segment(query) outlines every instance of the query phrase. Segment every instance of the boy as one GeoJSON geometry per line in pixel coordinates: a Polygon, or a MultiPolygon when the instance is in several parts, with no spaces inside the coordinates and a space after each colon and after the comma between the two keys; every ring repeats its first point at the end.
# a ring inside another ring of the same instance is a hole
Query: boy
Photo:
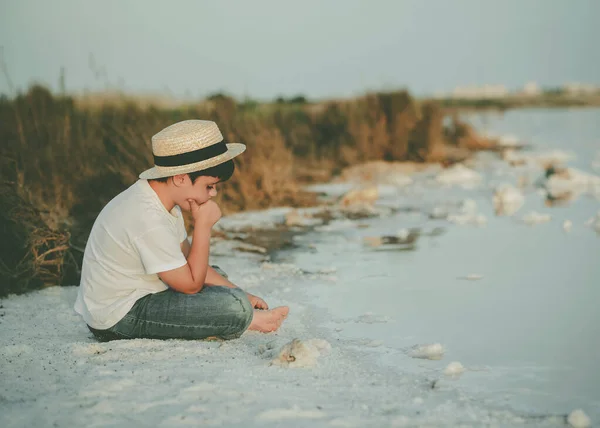
{"type": "Polygon", "coordinates": [[[220,208],[210,199],[217,195],[216,184],[230,178],[234,170],[233,158],[245,150],[244,144],[226,144],[216,124],[210,121],[188,120],[171,125],[152,137],[152,144],[155,166],[141,174],[138,181],[107,204],[96,219],[85,249],[80,286],[74,307],[100,341],[129,338],[182,339],[201,339],[209,337],[229,339],[238,337],[247,329],[268,333],[277,330],[288,314],[288,306],[269,310],[265,300],[241,290],[208,265],[211,227],[221,218],[220,208]],[[191,212],[194,222],[193,240],[191,246],[187,238],[181,209],[191,212]]]}

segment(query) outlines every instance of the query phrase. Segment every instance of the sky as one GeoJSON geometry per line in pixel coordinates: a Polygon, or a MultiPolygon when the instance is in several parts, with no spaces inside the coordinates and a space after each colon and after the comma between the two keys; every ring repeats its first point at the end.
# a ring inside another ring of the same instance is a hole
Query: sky
{"type": "Polygon", "coordinates": [[[264,99],[302,94],[312,99],[356,96],[366,92],[406,88],[418,95],[448,92],[457,86],[499,84],[518,89],[531,80],[545,86],[556,86],[569,82],[600,84],[600,1],[592,0],[319,0],[186,1],[130,0],[0,0],[0,52],[9,77],[0,72],[0,93],[11,95],[35,82],[59,90],[59,77],[64,69],[66,91],[73,93],[85,91],[122,90],[128,93],[147,93],[193,98],[224,91],[237,97],[264,99]]]}

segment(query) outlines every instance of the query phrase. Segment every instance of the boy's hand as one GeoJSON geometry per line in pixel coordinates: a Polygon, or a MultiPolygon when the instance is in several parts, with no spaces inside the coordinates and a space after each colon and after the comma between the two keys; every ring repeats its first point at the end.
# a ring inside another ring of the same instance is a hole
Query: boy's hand
{"type": "Polygon", "coordinates": [[[221,217],[221,211],[217,204],[214,201],[210,200],[200,205],[196,201],[192,199],[187,199],[190,206],[190,211],[194,220],[195,226],[205,227],[210,229],[221,217]]]}
{"type": "Polygon", "coordinates": [[[268,305],[267,304],[264,300],[259,297],[256,296],[249,293],[246,293],[249,300],[253,308],[258,309],[264,309],[264,310],[268,309],[268,305]]]}

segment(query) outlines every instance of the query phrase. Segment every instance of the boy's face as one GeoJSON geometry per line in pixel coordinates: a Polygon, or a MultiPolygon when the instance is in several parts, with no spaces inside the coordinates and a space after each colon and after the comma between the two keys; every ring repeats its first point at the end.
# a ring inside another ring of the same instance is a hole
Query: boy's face
{"type": "Polygon", "coordinates": [[[191,199],[195,200],[197,204],[202,204],[217,195],[217,191],[216,186],[220,179],[216,177],[200,176],[193,183],[186,173],[179,181],[177,175],[174,182],[178,183],[178,193],[176,202],[183,210],[189,210],[189,205],[188,200],[191,199]]]}

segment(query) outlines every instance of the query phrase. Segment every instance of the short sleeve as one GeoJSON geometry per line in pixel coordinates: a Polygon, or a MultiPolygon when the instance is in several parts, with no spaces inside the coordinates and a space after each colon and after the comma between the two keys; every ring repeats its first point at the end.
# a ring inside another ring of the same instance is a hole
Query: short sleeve
{"type": "Polygon", "coordinates": [[[173,230],[165,227],[158,227],[147,232],[135,240],[134,244],[141,258],[146,274],[153,274],[167,271],[175,269],[185,265],[187,261],[182,253],[180,243],[177,236],[173,233],[173,230]]]}
{"type": "Polygon", "coordinates": [[[180,213],[177,220],[177,229],[180,236],[180,240],[179,238],[180,243],[187,239],[188,235],[186,230],[185,225],[184,219],[180,209],[178,208],[180,213]]]}

